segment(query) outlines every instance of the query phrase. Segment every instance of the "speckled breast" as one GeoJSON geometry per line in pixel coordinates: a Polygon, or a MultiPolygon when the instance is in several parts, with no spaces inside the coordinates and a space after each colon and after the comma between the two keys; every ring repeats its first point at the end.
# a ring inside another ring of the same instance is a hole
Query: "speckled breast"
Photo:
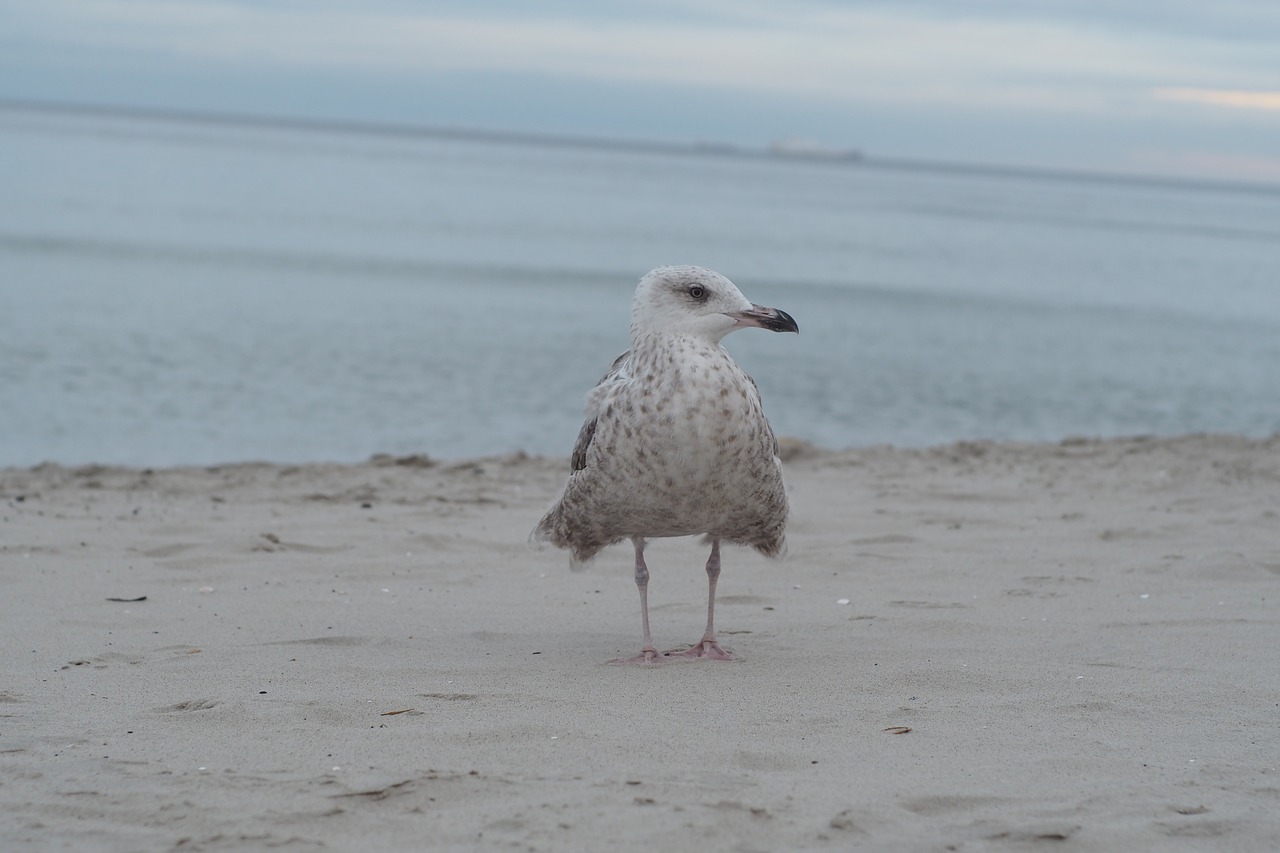
{"type": "Polygon", "coordinates": [[[688,349],[635,360],[632,380],[613,389],[600,412],[595,439],[600,474],[617,485],[607,493],[618,496],[615,512],[639,529],[620,531],[626,535],[675,536],[702,533],[723,534],[762,522],[761,516],[786,512],[779,467],[773,452],[773,441],[753,384],[722,348],[688,349]]]}

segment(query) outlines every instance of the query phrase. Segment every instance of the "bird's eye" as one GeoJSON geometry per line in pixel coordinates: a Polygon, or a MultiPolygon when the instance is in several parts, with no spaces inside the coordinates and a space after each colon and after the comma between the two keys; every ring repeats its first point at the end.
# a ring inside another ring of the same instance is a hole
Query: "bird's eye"
{"type": "Polygon", "coordinates": [[[695,299],[701,299],[705,297],[706,291],[704,287],[698,285],[694,285],[689,288],[688,292],[691,297],[695,299]]]}

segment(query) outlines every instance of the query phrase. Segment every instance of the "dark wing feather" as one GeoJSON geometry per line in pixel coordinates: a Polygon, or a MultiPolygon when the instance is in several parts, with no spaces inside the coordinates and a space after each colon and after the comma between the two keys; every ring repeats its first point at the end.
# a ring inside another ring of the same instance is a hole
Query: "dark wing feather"
{"type": "Polygon", "coordinates": [[[594,436],[598,419],[593,417],[584,423],[578,435],[571,457],[571,469],[574,473],[586,467],[587,450],[594,436]]]}
{"type": "Polygon", "coordinates": [[[588,418],[580,430],[571,455],[571,471],[576,472],[586,467],[588,449],[595,434],[598,418],[596,411],[601,387],[628,379],[627,366],[630,351],[628,350],[617,357],[608,371],[604,374],[588,397],[588,418]]]}
{"type": "MultiPolygon", "coordinates": [[[[771,426],[766,418],[764,421],[766,431],[767,431],[772,444],[772,450],[775,457],[779,456],[779,445],[771,426]]],[[[757,384],[753,377],[746,373],[747,378],[750,382],[755,392],[757,403],[762,404],[762,398],[757,384]]],[[[594,429],[594,422],[591,425],[593,431],[594,429]]]]}

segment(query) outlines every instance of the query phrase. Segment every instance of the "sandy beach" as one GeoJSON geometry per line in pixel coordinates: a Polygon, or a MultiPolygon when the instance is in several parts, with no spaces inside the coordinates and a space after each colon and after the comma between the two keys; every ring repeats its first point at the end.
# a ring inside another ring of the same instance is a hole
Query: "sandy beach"
{"type": "MultiPolygon", "coordinates": [[[[877,448],[832,453],[789,443],[790,555],[771,562],[743,549],[726,549],[716,622],[722,639],[741,659],[615,668],[604,661],[640,649],[640,627],[629,545],[616,546],[578,573],[561,551],[529,549],[525,538],[564,480],[567,461],[514,455],[459,462],[380,457],[358,465],[242,465],[154,470],[44,466],[0,471],[0,815],[0,848],[7,850],[775,850],[1262,850],[1280,847],[1280,439],[1196,436],[1033,445],[966,443],[919,451],[877,448]]],[[[706,548],[685,538],[655,542],[648,551],[654,639],[661,649],[693,643],[703,630],[706,548]]]]}

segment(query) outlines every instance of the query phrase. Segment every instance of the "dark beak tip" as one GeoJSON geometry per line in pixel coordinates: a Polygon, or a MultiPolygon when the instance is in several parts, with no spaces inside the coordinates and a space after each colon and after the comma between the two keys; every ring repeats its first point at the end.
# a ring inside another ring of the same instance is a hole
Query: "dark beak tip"
{"type": "Polygon", "coordinates": [[[798,324],[790,314],[779,309],[778,314],[781,321],[779,331],[789,331],[799,334],[799,329],[798,324]]]}
{"type": "Polygon", "coordinates": [[[780,309],[768,307],[753,305],[751,309],[732,316],[749,325],[775,332],[794,332],[798,333],[799,329],[795,319],[788,313],[780,309]]]}

